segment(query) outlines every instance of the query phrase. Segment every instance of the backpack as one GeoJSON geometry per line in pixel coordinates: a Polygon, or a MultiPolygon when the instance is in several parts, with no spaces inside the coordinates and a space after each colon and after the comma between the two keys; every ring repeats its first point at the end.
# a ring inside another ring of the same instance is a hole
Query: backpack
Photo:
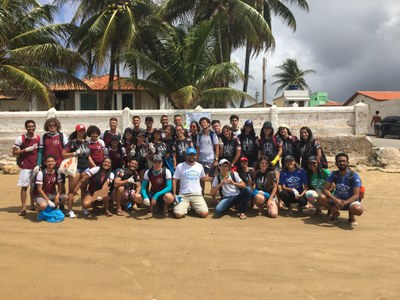
{"type": "MultiPolygon", "coordinates": [[[[21,136],[22,142],[20,148],[21,150],[26,148],[25,141],[26,141],[25,134],[22,134],[21,136]]],[[[19,167],[23,167],[21,165],[22,161],[21,158],[22,154],[21,154],[16,157],[16,162],[19,167]]],[[[40,141],[40,137],[39,135],[35,135],[35,139],[36,138],[38,145],[40,141]]]]}
{"type": "MultiPolygon", "coordinates": [[[[355,184],[354,173],[350,168],[349,181],[349,182],[351,189],[353,189],[355,184]]],[[[337,181],[339,176],[339,171],[337,170],[332,172],[333,174],[334,183],[336,184],[337,181]]],[[[364,194],[360,192],[359,197],[361,201],[364,198],[364,194]]],[[[362,185],[360,186],[360,190],[361,192],[362,185]]]]}
{"type": "MultiPolygon", "coordinates": [[[[38,173],[36,173],[32,178],[31,183],[31,187],[30,192],[31,196],[35,194],[36,193],[38,189],[36,183],[38,173]]],[[[43,183],[45,182],[45,178],[47,174],[45,169],[44,167],[41,171],[43,176],[43,183]]]]}
{"type": "MultiPolygon", "coordinates": [[[[231,171],[229,172],[230,176],[234,182],[237,182],[236,179],[235,175],[233,174],[235,173],[231,171]]],[[[220,184],[221,182],[221,177],[219,173],[217,176],[217,183],[220,184]]],[[[222,200],[223,197],[222,190],[222,186],[219,190],[219,193],[221,197],[222,200]]]]}
{"type": "MultiPolygon", "coordinates": [[[[213,139],[215,132],[211,130],[209,130],[209,135],[212,143],[214,146],[213,139]]],[[[200,132],[199,135],[200,140],[202,136],[204,136],[203,132],[200,132]]]]}

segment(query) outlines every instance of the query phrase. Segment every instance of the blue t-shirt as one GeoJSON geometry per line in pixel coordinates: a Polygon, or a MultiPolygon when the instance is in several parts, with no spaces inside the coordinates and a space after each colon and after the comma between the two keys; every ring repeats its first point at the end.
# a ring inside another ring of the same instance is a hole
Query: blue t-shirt
{"type": "Polygon", "coordinates": [[[301,169],[296,169],[292,172],[290,172],[286,170],[281,172],[280,175],[279,183],[280,185],[284,185],[289,188],[293,188],[296,189],[300,194],[304,190],[303,185],[308,183],[307,179],[307,175],[305,171],[306,170],[299,168],[301,169]]]}
{"type": "Polygon", "coordinates": [[[328,178],[327,177],[327,182],[334,183],[335,183],[336,186],[334,194],[338,199],[345,200],[349,199],[353,194],[353,188],[356,187],[360,187],[363,185],[359,176],[356,172],[353,172],[353,187],[350,183],[349,176],[351,171],[348,169],[345,176],[341,176],[339,172],[332,172],[328,178]],[[335,175],[335,173],[337,173],[336,177],[335,175]]]}

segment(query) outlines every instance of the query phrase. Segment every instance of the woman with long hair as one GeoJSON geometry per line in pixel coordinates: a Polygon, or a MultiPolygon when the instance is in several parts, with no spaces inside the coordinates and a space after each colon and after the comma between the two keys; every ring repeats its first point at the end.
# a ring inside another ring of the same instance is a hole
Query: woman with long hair
{"type": "Polygon", "coordinates": [[[176,136],[175,142],[173,146],[174,164],[174,169],[180,163],[184,162],[185,160],[185,155],[186,151],[188,148],[193,147],[193,143],[191,139],[190,138],[186,138],[184,134],[184,129],[181,125],[177,125],[175,128],[176,136]]]}
{"type": "Polygon", "coordinates": [[[256,171],[254,177],[254,200],[259,210],[259,215],[262,215],[263,207],[266,206],[268,210],[268,216],[273,218],[277,217],[278,213],[278,200],[276,195],[278,188],[274,167],[269,159],[265,156],[261,156],[258,160],[256,164],[256,171]]]}
{"type": "Polygon", "coordinates": [[[257,137],[253,126],[253,122],[250,120],[246,120],[242,129],[241,128],[241,132],[238,137],[240,141],[241,145],[241,155],[242,157],[246,157],[248,159],[248,163],[250,167],[254,167],[255,164],[257,160],[258,150],[258,137],[257,137]]]}
{"type": "Polygon", "coordinates": [[[93,167],[84,173],[81,179],[74,189],[75,194],[81,185],[85,185],[88,180],[88,189],[85,195],[82,200],[82,205],[84,217],[89,215],[88,209],[93,206],[94,201],[103,201],[104,205],[104,212],[106,216],[113,216],[109,209],[109,203],[110,198],[108,193],[105,195],[94,198],[95,192],[103,189],[108,190],[110,185],[114,179],[114,174],[111,168],[112,163],[110,158],[105,158],[100,166],[93,167]]]}
{"type": "Polygon", "coordinates": [[[298,211],[301,212],[303,211],[303,207],[307,205],[307,199],[305,198],[305,194],[308,188],[307,174],[304,169],[300,168],[296,162],[293,156],[287,155],[284,162],[283,168],[280,174],[279,183],[281,187],[280,198],[285,204],[288,209],[289,215],[292,213],[292,209],[291,204],[296,203],[298,204],[298,211]]]}
{"type": "Polygon", "coordinates": [[[280,125],[276,134],[277,142],[282,145],[283,152],[282,157],[282,166],[284,163],[286,155],[287,156],[292,156],[299,165],[300,161],[300,152],[298,148],[298,138],[294,135],[291,132],[287,125],[280,125]]]}
{"type": "Polygon", "coordinates": [[[283,151],[282,147],[282,143],[279,142],[274,134],[274,130],[270,121],[265,121],[260,132],[260,137],[258,143],[258,158],[265,156],[271,161],[273,165],[277,165],[277,164],[282,156],[283,151]]]}
{"type": "Polygon", "coordinates": [[[126,150],[122,145],[118,137],[114,136],[112,136],[110,141],[105,150],[105,156],[109,158],[110,158],[112,164],[111,168],[114,173],[117,169],[123,168],[123,167],[125,163],[126,154],[126,150]]]}
{"type": "MultiPolygon", "coordinates": [[[[70,139],[62,153],[63,158],[68,158],[73,156],[77,157],[77,171],[74,177],[72,176],[68,176],[69,189],[68,196],[69,196],[68,203],[68,214],[70,218],[75,218],[76,216],[72,209],[75,194],[74,191],[75,187],[79,181],[83,173],[89,170],[90,167],[96,166],[90,156],[90,150],[88,141],[86,139],[86,127],[82,124],[78,124],[75,131],[70,135],[70,139]]],[[[86,185],[81,185],[81,199],[84,195],[86,190],[86,185]]]]}
{"type": "Polygon", "coordinates": [[[221,147],[222,147],[220,151],[221,155],[220,159],[227,159],[231,164],[230,163],[231,168],[232,168],[238,164],[241,154],[241,147],[240,140],[235,136],[234,136],[232,127],[228,125],[225,125],[222,129],[223,134],[221,139],[223,144],[221,147]]]}
{"type": "Polygon", "coordinates": [[[314,139],[312,131],[309,127],[302,127],[300,130],[300,140],[298,144],[298,148],[300,152],[301,158],[301,167],[307,170],[308,168],[307,162],[309,157],[315,156],[318,164],[321,164],[322,168],[326,169],[328,166],[327,161],[322,149],[320,142],[316,139],[314,139]]]}
{"type": "Polygon", "coordinates": [[[197,137],[201,129],[197,121],[191,121],[189,131],[190,137],[192,140],[193,146],[196,150],[196,145],[197,137]]]}

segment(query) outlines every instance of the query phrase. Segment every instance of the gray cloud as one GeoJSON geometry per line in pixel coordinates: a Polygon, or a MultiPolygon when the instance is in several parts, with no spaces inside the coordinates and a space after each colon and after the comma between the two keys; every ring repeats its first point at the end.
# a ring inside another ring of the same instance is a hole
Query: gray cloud
{"type": "MultiPolygon", "coordinates": [[[[313,69],[317,71],[317,75],[310,75],[305,79],[313,92],[320,91],[328,92],[330,100],[345,101],[357,90],[400,90],[400,57],[398,53],[400,49],[400,36],[398,28],[400,24],[400,5],[397,0],[376,1],[372,0],[341,0],[331,1],[309,0],[310,10],[308,14],[293,8],[297,23],[297,31],[293,33],[276,19],[273,25],[273,31],[277,45],[275,53],[267,53],[268,64],[267,73],[267,97],[269,103],[275,96],[276,87],[270,85],[275,79],[271,76],[280,70],[275,67],[280,64],[287,58],[296,58],[301,69],[313,69]]],[[[262,73],[261,74],[262,56],[252,60],[251,73],[254,79],[249,84],[249,94],[254,95],[256,90],[261,91],[262,73]]],[[[244,50],[235,51],[234,57],[242,66],[244,58],[244,50]]]]}

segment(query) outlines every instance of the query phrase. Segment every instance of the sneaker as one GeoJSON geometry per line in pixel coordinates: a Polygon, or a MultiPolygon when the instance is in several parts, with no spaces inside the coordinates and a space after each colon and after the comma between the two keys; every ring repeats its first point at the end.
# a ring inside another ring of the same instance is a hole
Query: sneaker
{"type": "Polygon", "coordinates": [[[75,214],[71,209],[68,213],[69,218],[76,218],[76,215],[75,214]]]}
{"type": "Polygon", "coordinates": [[[355,218],[353,219],[348,219],[348,222],[350,226],[357,226],[358,224],[357,220],[355,218]]]}
{"type": "Polygon", "coordinates": [[[82,210],[84,217],[86,217],[90,214],[89,210],[88,210],[84,208],[82,210]]]}

